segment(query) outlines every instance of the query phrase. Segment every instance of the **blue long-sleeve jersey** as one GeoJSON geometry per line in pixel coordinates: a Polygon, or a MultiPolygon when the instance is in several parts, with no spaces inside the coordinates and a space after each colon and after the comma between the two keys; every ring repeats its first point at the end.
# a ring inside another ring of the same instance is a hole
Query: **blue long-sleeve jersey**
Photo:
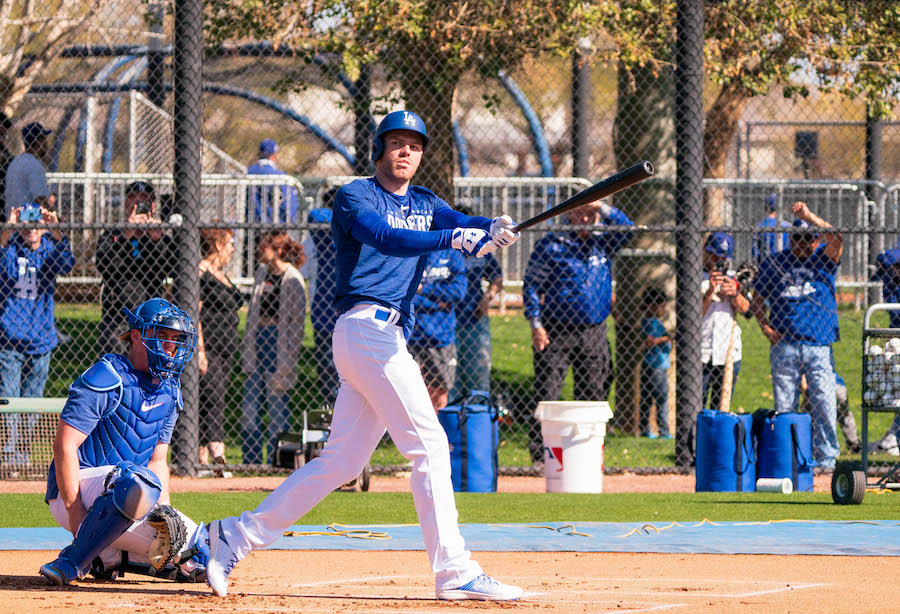
{"type": "MultiPolygon", "coordinates": [[[[315,292],[310,301],[310,315],[312,324],[315,330],[328,332],[332,332],[338,316],[333,304],[336,290],[335,248],[331,229],[313,229],[310,233],[314,245],[316,261],[315,292]]],[[[307,218],[309,223],[325,223],[330,224],[332,220],[332,210],[327,208],[318,208],[310,211],[307,218]]]]}
{"type": "MultiPolygon", "coordinates": [[[[251,221],[267,223],[280,222],[296,222],[299,209],[298,191],[295,187],[285,184],[277,188],[281,192],[276,213],[275,186],[252,186],[248,188],[248,201],[253,207],[253,217],[251,221]]],[[[248,175],[286,175],[285,171],[279,170],[271,160],[263,159],[247,168],[248,175]]]]}
{"type": "MultiPolygon", "coordinates": [[[[578,325],[599,324],[610,315],[612,290],[611,259],[634,235],[630,232],[605,232],[599,231],[582,240],[576,232],[550,233],[538,241],[529,259],[523,286],[524,316],[529,319],[537,318],[578,325]]],[[[622,212],[614,208],[602,223],[609,225],[632,226],[633,222],[622,212]]]]}
{"type": "Polygon", "coordinates": [[[2,263],[0,267],[0,295],[2,299],[2,313],[0,317],[0,348],[35,355],[49,353],[57,344],[54,308],[55,282],[57,275],[65,274],[72,270],[75,261],[68,239],[64,236],[57,242],[48,234],[44,234],[37,249],[33,250],[25,244],[17,232],[2,253],[2,263]]]}
{"type": "Polygon", "coordinates": [[[463,299],[467,288],[466,263],[462,253],[453,249],[438,252],[434,252],[425,257],[426,262],[421,281],[421,288],[414,298],[415,324],[408,341],[409,346],[443,347],[455,343],[456,321],[455,304],[463,299]]]}
{"type": "Polygon", "coordinates": [[[412,305],[425,264],[424,254],[451,248],[452,229],[459,227],[475,227],[488,231],[492,220],[482,217],[469,217],[455,211],[428,189],[411,184],[403,197],[384,190],[375,177],[354,181],[342,187],[335,195],[332,228],[336,254],[337,282],[334,305],[339,315],[358,303],[375,303],[399,310],[407,337],[412,328],[414,316],[412,305]]]}

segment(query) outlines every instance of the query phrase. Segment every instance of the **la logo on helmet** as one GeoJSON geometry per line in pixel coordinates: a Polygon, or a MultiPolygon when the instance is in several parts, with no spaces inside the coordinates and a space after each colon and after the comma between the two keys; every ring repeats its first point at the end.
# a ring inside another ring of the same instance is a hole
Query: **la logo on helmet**
{"type": "Polygon", "coordinates": [[[410,113],[404,110],[403,115],[403,123],[406,125],[414,128],[416,125],[415,117],[410,113]]]}

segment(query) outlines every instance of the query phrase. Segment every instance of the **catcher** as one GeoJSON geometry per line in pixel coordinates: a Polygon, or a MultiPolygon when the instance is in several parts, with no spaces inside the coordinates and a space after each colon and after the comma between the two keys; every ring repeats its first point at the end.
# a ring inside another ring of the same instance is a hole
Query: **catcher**
{"type": "Polygon", "coordinates": [[[61,551],[57,559],[40,567],[40,574],[56,585],[67,585],[91,573],[98,578],[113,579],[125,570],[184,581],[203,581],[208,552],[205,529],[169,506],[167,451],[181,404],[180,374],[195,352],[197,333],[192,319],[183,311],[165,300],[153,298],[137,306],[133,312],[125,309],[130,329],[120,337],[129,343],[127,355],[106,354],[71,385],[55,437],[45,499],[56,522],[76,535],[72,543],[61,551]]]}

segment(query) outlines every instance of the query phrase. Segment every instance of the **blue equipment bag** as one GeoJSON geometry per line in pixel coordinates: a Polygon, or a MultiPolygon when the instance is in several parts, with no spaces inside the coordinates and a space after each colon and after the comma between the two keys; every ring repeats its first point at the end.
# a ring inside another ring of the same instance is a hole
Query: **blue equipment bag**
{"type": "Polygon", "coordinates": [[[450,446],[451,474],[454,492],[497,492],[499,434],[498,409],[491,402],[488,392],[472,390],[468,397],[461,399],[438,411],[438,419],[447,435],[450,446]]]}
{"type": "Polygon", "coordinates": [[[811,428],[811,418],[810,414],[793,412],[777,413],[768,409],[760,409],[753,413],[754,438],[757,442],[757,473],[759,477],[770,478],[791,478],[794,491],[813,492],[813,469],[817,464],[812,455],[811,428]]]}
{"type": "Polygon", "coordinates": [[[748,414],[737,414],[704,409],[697,416],[696,455],[696,492],[755,492],[756,473],[754,449],[751,436],[752,430],[752,416],[748,414]]]}

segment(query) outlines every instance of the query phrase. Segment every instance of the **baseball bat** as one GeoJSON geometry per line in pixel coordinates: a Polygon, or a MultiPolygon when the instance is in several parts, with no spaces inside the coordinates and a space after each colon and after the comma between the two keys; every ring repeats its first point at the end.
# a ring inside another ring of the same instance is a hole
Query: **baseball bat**
{"type": "Polygon", "coordinates": [[[737,323],[736,314],[732,314],[732,323],[724,368],[721,385],[721,394],[719,411],[727,413],[731,411],[731,401],[733,385],[734,364],[733,353],[737,323]]]}
{"type": "Polygon", "coordinates": [[[607,178],[576,194],[562,203],[516,226],[513,231],[518,232],[536,225],[546,220],[582,206],[612,195],[646,179],[653,175],[654,169],[650,162],[645,160],[607,178]]]}

